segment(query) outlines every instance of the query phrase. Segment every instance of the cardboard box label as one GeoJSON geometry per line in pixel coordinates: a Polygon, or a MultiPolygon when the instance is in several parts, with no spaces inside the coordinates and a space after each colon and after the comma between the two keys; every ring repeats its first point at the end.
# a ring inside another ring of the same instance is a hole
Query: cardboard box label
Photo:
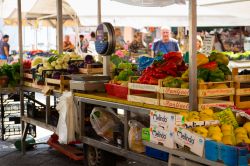
{"type": "Polygon", "coordinates": [[[157,126],[151,126],[150,129],[150,142],[157,144],[162,145],[169,148],[174,148],[174,134],[173,130],[172,132],[164,130],[163,130],[157,126]]]}
{"type": "Polygon", "coordinates": [[[234,95],[235,93],[235,92],[234,88],[227,88],[223,89],[210,89],[202,90],[198,90],[198,96],[201,97],[212,96],[227,95],[234,95]]]}
{"type": "Polygon", "coordinates": [[[190,148],[190,151],[202,157],[203,155],[205,140],[202,136],[200,136],[197,134],[193,133],[190,131],[182,127],[178,126],[177,125],[174,135],[174,142],[183,147],[186,146],[190,148]]]}
{"type": "Polygon", "coordinates": [[[167,100],[160,100],[160,105],[170,107],[181,109],[188,110],[189,108],[189,103],[177,101],[167,100]]]}
{"type": "Polygon", "coordinates": [[[163,130],[170,131],[174,131],[175,119],[176,115],[171,113],[162,112],[162,111],[151,110],[150,113],[150,126],[157,126],[163,130]]]}
{"type": "Polygon", "coordinates": [[[188,96],[189,94],[189,89],[174,88],[165,87],[161,87],[159,90],[160,93],[171,94],[180,95],[184,96],[188,96]]]}

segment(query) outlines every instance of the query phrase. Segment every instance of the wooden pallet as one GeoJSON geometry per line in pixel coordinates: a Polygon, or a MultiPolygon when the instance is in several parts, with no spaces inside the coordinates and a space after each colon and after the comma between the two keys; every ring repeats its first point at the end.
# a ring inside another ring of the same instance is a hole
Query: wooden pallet
{"type": "MultiPolygon", "coordinates": [[[[226,81],[224,82],[213,82],[203,83],[198,85],[199,89],[198,90],[198,109],[201,110],[210,107],[212,107],[220,105],[226,105],[230,106],[234,105],[233,98],[235,91],[234,92],[233,82],[231,81],[226,81]],[[212,84],[220,84],[223,83],[227,84],[229,88],[223,89],[207,89],[207,85],[208,86],[212,84]]],[[[189,108],[189,89],[163,87],[163,82],[162,79],[159,83],[160,103],[161,106],[166,106],[175,108],[188,110],[189,108]]]]}
{"type": "Polygon", "coordinates": [[[91,64],[87,64],[87,67],[85,68],[79,68],[79,73],[84,74],[102,74],[103,72],[103,68],[92,68],[91,64]]]}
{"type": "Polygon", "coordinates": [[[235,104],[237,108],[241,108],[242,109],[246,108],[250,108],[250,75],[238,75],[238,68],[234,68],[233,71],[233,80],[235,83],[235,92],[236,90],[235,97],[235,104]]]}
{"type": "Polygon", "coordinates": [[[128,101],[131,101],[146,104],[159,105],[159,96],[160,98],[158,91],[158,87],[160,86],[156,85],[143,84],[137,83],[133,83],[133,80],[137,78],[138,77],[130,77],[128,85],[128,98],[127,96],[128,101]],[[139,94],[132,94],[132,90],[136,90],[145,91],[145,93],[139,94]]]}
{"type": "Polygon", "coordinates": [[[60,79],[45,78],[45,85],[54,91],[62,93],[62,92],[66,90],[70,90],[70,82],[69,84],[70,79],[66,76],[62,75],[61,74],[60,79]]]}

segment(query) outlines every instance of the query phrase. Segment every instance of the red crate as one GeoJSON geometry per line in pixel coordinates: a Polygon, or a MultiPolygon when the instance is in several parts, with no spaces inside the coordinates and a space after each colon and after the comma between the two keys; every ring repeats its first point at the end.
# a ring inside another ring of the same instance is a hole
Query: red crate
{"type": "MultiPolygon", "coordinates": [[[[106,91],[108,95],[113,96],[118,98],[127,99],[128,91],[128,87],[123,86],[115,84],[106,83],[105,86],[106,91]]],[[[132,93],[135,94],[141,94],[146,92],[136,90],[132,90],[132,93]]]]}

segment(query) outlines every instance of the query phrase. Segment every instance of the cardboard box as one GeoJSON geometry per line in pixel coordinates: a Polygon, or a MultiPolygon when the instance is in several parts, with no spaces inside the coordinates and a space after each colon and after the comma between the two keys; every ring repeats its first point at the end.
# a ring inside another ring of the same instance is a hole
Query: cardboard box
{"type": "Polygon", "coordinates": [[[181,126],[176,126],[176,129],[174,133],[174,142],[183,147],[186,146],[190,148],[190,151],[202,157],[203,156],[205,141],[205,139],[201,136],[188,130],[181,126]]]}
{"type": "Polygon", "coordinates": [[[150,128],[150,142],[157,144],[162,145],[169,148],[175,148],[174,139],[174,130],[172,131],[168,131],[164,130],[161,128],[160,128],[156,125],[151,125],[150,128]]]}
{"type": "Polygon", "coordinates": [[[174,148],[174,140],[173,135],[174,137],[175,121],[175,116],[177,115],[170,113],[168,113],[160,111],[151,110],[150,113],[150,142],[157,144],[160,144],[166,147],[170,148],[174,148]]]}

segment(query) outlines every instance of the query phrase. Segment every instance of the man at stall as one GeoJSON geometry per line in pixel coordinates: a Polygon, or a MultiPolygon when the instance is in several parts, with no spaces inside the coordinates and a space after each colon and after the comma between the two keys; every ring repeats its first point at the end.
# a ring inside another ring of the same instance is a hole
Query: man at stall
{"type": "Polygon", "coordinates": [[[78,45],[79,49],[82,53],[87,53],[88,47],[89,46],[89,42],[84,38],[84,35],[79,35],[79,41],[78,45]]]}
{"type": "Polygon", "coordinates": [[[10,47],[8,43],[9,39],[9,36],[8,35],[4,35],[2,38],[2,40],[0,42],[0,60],[6,60],[8,59],[10,55],[9,54],[9,49],[10,47]]]}
{"type": "Polygon", "coordinates": [[[63,51],[72,52],[74,51],[74,46],[71,42],[70,40],[70,36],[69,35],[65,35],[63,45],[63,51]]]}
{"type": "Polygon", "coordinates": [[[171,28],[166,26],[165,26],[161,28],[161,31],[162,39],[154,43],[152,48],[153,52],[152,50],[152,56],[156,56],[158,53],[162,52],[164,54],[169,53],[167,52],[178,51],[180,50],[179,46],[178,41],[172,38],[171,37],[171,28]]]}

